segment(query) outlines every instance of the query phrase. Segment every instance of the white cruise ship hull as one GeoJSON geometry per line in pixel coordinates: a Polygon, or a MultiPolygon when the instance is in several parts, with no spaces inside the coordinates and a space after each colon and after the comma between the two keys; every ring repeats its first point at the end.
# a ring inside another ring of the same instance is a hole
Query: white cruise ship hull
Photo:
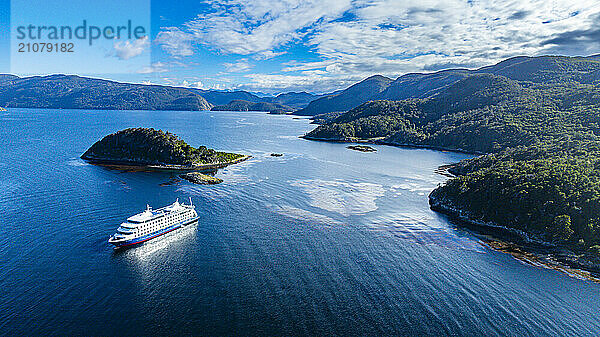
{"type": "Polygon", "coordinates": [[[117,248],[136,245],[150,240],[158,237],[195,222],[199,219],[196,217],[185,222],[178,224],[173,225],[149,234],[139,237],[133,239],[125,240],[117,240],[109,239],[109,243],[113,244],[117,248]]]}
{"type": "Polygon", "coordinates": [[[127,221],[121,224],[114,235],[109,238],[108,242],[117,248],[136,245],[158,237],[178,229],[187,225],[198,221],[198,216],[190,200],[190,205],[181,204],[177,201],[171,205],[156,210],[152,210],[149,205],[145,211],[128,218],[127,221]]]}

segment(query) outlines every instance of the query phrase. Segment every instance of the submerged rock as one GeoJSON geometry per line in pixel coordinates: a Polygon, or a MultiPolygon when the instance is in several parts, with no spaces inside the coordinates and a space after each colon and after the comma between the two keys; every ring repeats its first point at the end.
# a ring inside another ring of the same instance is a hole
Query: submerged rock
{"type": "Polygon", "coordinates": [[[195,184],[218,184],[222,182],[223,182],[223,180],[215,177],[198,172],[191,172],[179,175],[179,177],[195,184]]]}
{"type": "Polygon", "coordinates": [[[376,149],[369,146],[363,145],[351,145],[346,147],[349,149],[364,152],[374,152],[378,151],[376,149]]]}

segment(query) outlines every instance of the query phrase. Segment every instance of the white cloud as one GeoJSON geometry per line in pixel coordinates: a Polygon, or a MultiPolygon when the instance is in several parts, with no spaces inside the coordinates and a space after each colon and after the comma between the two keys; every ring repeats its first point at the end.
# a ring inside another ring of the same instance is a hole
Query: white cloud
{"type": "MultiPolygon", "coordinates": [[[[199,15],[179,29],[171,28],[165,30],[162,39],[163,48],[175,45],[191,54],[192,42],[224,54],[236,54],[259,61],[281,55],[291,43],[301,43],[318,58],[309,61],[299,60],[284,64],[279,72],[268,74],[255,73],[244,76],[251,82],[241,86],[254,90],[283,88],[288,85],[295,89],[314,91],[337,89],[354,79],[360,79],[378,73],[394,78],[408,72],[437,70],[452,67],[476,67],[494,63],[506,58],[519,55],[562,54],[570,55],[600,53],[600,29],[596,26],[600,15],[600,3],[596,0],[552,0],[506,1],[422,0],[418,1],[382,0],[324,0],[316,1],[288,0],[276,2],[264,0],[209,0],[212,11],[199,15]]],[[[249,69],[247,61],[226,63],[227,71],[245,71],[249,69]]]]}
{"type": "Polygon", "coordinates": [[[364,78],[357,76],[325,76],[316,72],[305,72],[299,75],[266,74],[256,73],[248,74],[243,77],[248,79],[250,83],[241,84],[236,87],[238,89],[253,91],[259,91],[267,93],[278,93],[286,91],[299,91],[322,92],[329,92],[333,88],[337,89],[346,87],[364,78]]]}
{"type": "Polygon", "coordinates": [[[269,59],[286,54],[287,53],[286,51],[276,52],[269,50],[265,51],[264,51],[256,53],[253,57],[256,60],[265,60],[269,59]]]}
{"type": "Polygon", "coordinates": [[[161,62],[157,62],[153,63],[149,66],[144,67],[138,70],[137,73],[141,74],[160,73],[168,71],[167,65],[165,63],[161,62]]]}
{"type": "Polygon", "coordinates": [[[185,24],[186,30],[194,37],[196,42],[224,53],[246,55],[263,52],[267,54],[275,48],[298,38],[307,33],[302,29],[309,29],[322,20],[327,21],[338,17],[347,10],[351,8],[351,0],[335,0],[331,1],[315,0],[285,0],[281,1],[259,0],[248,1],[244,0],[212,0],[207,2],[212,6],[212,12],[204,14],[200,14],[193,20],[185,24]]]}
{"type": "Polygon", "coordinates": [[[227,72],[243,72],[248,70],[252,68],[252,66],[248,61],[247,59],[242,59],[238,61],[233,63],[222,63],[225,67],[227,72]]]}
{"type": "Polygon", "coordinates": [[[155,41],[168,53],[173,56],[180,57],[189,56],[193,55],[193,48],[192,44],[194,40],[194,38],[191,34],[184,32],[178,28],[174,27],[165,27],[159,32],[155,41]]]}
{"type": "Polygon", "coordinates": [[[564,30],[585,29],[593,25],[593,14],[599,11],[598,4],[567,1],[494,2],[488,1],[469,2],[454,0],[435,1],[423,0],[418,3],[387,0],[371,1],[355,9],[356,19],[348,22],[337,21],[322,25],[318,32],[310,36],[309,42],[328,64],[310,63],[299,64],[286,70],[305,70],[325,67],[331,73],[380,73],[396,76],[409,71],[433,70],[437,67],[448,65],[478,66],[495,62],[516,55],[533,55],[541,53],[547,48],[539,42],[564,30]]]}
{"type": "Polygon", "coordinates": [[[122,60],[127,60],[139,55],[143,53],[145,49],[149,46],[149,40],[147,36],[144,36],[140,38],[132,41],[129,40],[116,42],[115,42],[113,46],[115,53],[116,57],[122,60]]]}
{"type": "Polygon", "coordinates": [[[183,81],[179,82],[176,81],[172,79],[162,79],[165,81],[170,85],[189,88],[203,89],[208,90],[206,89],[217,90],[225,90],[229,89],[229,88],[222,84],[218,83],[207,85],[201,81],[199,80],[191,80],[189,81],[184,79],[183,81]]]}

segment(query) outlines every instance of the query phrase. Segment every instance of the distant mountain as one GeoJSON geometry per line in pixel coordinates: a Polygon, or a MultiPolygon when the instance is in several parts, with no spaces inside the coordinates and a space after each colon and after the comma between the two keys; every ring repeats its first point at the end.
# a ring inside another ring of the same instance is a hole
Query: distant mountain
{"type": "Polygon", "coordinates": [[[431,96],[438,92],[445,87],[469,76],[469,70],[457,69],[455,70],[446,70],[430,74],[412,73],[401,76],[394,81],[390,83],[388,87],[377,95],[371,98],[373,99],[401,100],[408,98],[422,98],[431,96]]]}
{"type": "Polygon", "coordinates": [[[600,81],[600,55],[592,55],[594,56],[582,57],[550,56],[530,57],[521,56],[508,59],[491,66],[486,66],[474,71],[476,73],[489,73],[504,76],[517,81],[528,81],[537,83],[563,81],[573,81],[584,84],[592,84],[600,81]]]}
{"type": "Polygon", "coordinates": [[[279,104],[294,108],[293,110],[301,109],[307,106],[312,101],[326,95],[317,95],[305,92],[294,92],[282,93],[274,97],[270,96],[259,96],[255,94],[244,91],[235,91],[229,92],[225,91],[203,90],[195,90],[198,92],[210,103],[214,105],[225,105],[230,103],[235,100],[240,100],[257,103],[259,102],[279,104]]]}
{"type": "Polygon", "coordinates": [[[319,98],[325,95],[317,95],[305,92],[290,92],[288,93],[282,93],[270,99],[270,102],[284,105],[292,107],[296,109],[301,109],[305,107],[312,101],[319,98]]]}
{"type": "Polygon", "coordinates": [[[290,113],[296,109],[289,106],[284,105],[276,103],[262,102],[251,102],[243,100],[233,100],[229,104],[223,105],[219,105],[215,106],[210,110],[215,111],[266,111],[275,114],[281,114],[290,113]]]}
{"type": "Polygon", "coordinates": [[[224,91],[216,90],[194,89],[190,88],[189,90],[195,93],[199,94],[211,104],[216,106],[221,105],[229,104],[232,100],[242,100],[252,102],[264,102],[265,98],[260,97],[248,92],[244,91],[224,91]]]}
{"type": "Polygon", "coordinates": [[[393,80],[380,75],[374,75],[336,94],[323,97],[310,102],[308,106],[294,113],[298,115],[305,115],[312,116],[324,113],[348,110],[376,97],[388,87],[393,80]]]}
{"type": "Polygon", "coordinates": [[[18,79],[18,76],[9,74],[0,74],[0,83],[2,83],[10,81],[17,79],[18,79]]]}
{"type": "Polygon", "coordinates": [[[246,91],[226,91],[126,83],[69,75],[57,75],[26,77],[22,78],[8,74],[0,74],[0,106],[13,107],[43,108],[86,109],[144,110],[210,110],[212,106],[223,106],[240,100],[252,103],[268,103],[282,106],[270,107],[266,105],[261,107],[261,111],[291,111],[305,107],[313,100],[323,96],[302,92],[283,93],[273,97],[261,97],[246,91]]]}
{"type": "Polygon", "coordinates": [[[505,60],[493,65],[480,68],[475,70],[459,69],[444,70],[433,73],[414,73],[403,75],[393,81],[377,81],[377,85],[372,87],[367,84],[371,79],[383,77],[374,76],[352,86],[338,94],[322,98],[314,101],[305,108],[294,113],[301,115],[313,115],[337,111],[346,111],[370,100],[401,100],[409,98],[424,98],[431,97],[447,87],[467,77],[477,74],[492,74],[506,77],[512,80],[539,83],[562,81],[572,81],[583,84],[592,84],[600,82],[600,55],[584,57],[545,56],[535,57],[516,57],[505,60]],[[349,97],[355,98],[349,101],[349,97]]]}
{"type": "Polygon", "coordinates": [[[21,78],[11,75],[0,75],[0,106],[30,108],[90,109],[125,110],[209,110],[212,106],[200,95],[183,88],[179,88],[163,86],[122,83],[112,81],[68,75],[38,76],[21,78]]]}

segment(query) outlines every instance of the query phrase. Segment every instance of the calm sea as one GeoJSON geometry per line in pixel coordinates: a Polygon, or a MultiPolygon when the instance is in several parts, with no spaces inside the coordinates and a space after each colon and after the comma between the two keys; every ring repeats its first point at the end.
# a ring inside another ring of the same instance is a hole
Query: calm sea
{"type": "Polygon", "coordinates": [[[314,128],[308,120],[260,113],[113,111],[13,109],[0,113],[0,334],[13,335],[232,335],[483,335],[487,336],[596,335],[600,334],[600,285],[572,278],[555,271],[526,265],[508,255],[485,248],[476,237],[428,209],[427,194],[447,178],[433,173],[436,167],[463,159],[466,155],[426,150],[377,146],[376,154],[347,150],[344,145],[303,140],[297,137],[314,128]],[[253,155],[251,160],[222,170],[216,175],[225,181],[218,186],[203,186],[175,181],[170,173],[121,172],[87,164],[78,158],[89,146],[107,134],[129,127],[153,127],[174,132],[190,144],[253,155]],[[149,206],[158,207],[191,197],[200,215],[199,225],[186,228],[132,249],[116,252],[106,243],[121,221],[149,206]],[[283,153],[284,157],[270,157],[271,152],[283,153]]]}

